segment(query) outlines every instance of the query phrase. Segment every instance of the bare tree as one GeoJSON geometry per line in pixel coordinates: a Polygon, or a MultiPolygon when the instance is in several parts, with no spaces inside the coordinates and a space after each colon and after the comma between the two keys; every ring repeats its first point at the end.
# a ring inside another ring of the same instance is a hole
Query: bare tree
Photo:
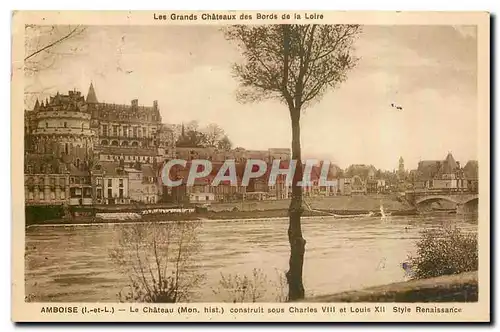
{"type": "Polygon", "coordinates": [[[302,189],[296,185],[303,175],[300,139],[300,121],[301,111],[322,98],[328,89],[333,89],[346,80],[348,71],[355,67],[358,59],[353,56],[353,44],[361,30],[359,25],[270,25],[254,26],[234,25],[225,30],[226,38],[236,42],[240,48],[244,59],[243,63],[234,65],[234,73],[240,83],[240,89],[237,96],[241,102],[252,102],[267,99],[276,99],[282,102],[288,107],[292,129],[292,157],[297,163],[292,185],[292,197],[289,209],[289,221],[288,236],[291,250],[287,280],[289,287],[289,300],[295,300],[304,298],[304,289],[302,280],[303,260],[305,249],[305,241],[302,235],[301,225],[302,203],[302,189]]]}
{"type": "Polygon", "coordinates": [[[186,302],[204,280],[204,275],[196,271],[194,258],[201,248],[196,233],[200,224],[194,221],[186,222],[178,222],[160,223],[156,222],[140,223],[130,226],[120,227],[120,236],[117,247],[111,251],[110,256],[112,260],[130,280],[129,290],[125,295],[120,292],[120,301],[126,301],[156,303],[165,303],[186,302]]]}
{"type": "Polygon", "coordinates": [[[219,141],[224,137],[224,131],[221,127],[214,123],[212,123],[204,127],[202,131],[204,135],[205,145],[208,146],[213,147],[217,146],[219,141]]]}

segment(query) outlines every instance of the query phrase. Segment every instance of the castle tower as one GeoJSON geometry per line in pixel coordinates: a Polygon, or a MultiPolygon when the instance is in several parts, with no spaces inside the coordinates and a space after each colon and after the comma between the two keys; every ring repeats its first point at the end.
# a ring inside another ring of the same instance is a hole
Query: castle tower
{"type": "Polygon", "coordinates": [[[83,160],[91,154],[93,150],[93,140],[95,133],[90,127],[91,114],[88,109],[84,98],[79,91],[69,91],[67,95],[63,95],[59,94],[46,100],[45,104],[42,102],[37,113],[36,120],[34,124],[33,139],[36,153],[50,154],[60,156],[69,156],[76,160],[77,158],[83,160]]]}

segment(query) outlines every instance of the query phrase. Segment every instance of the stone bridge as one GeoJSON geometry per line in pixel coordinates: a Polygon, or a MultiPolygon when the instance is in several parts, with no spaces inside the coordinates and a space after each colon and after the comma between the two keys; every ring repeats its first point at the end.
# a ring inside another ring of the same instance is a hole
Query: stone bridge
{"type": "Polygon", "coordinates": [[[460,192],[458,191],[444,191],[442,190],[438,191],[434,191],[429,190],[425,191],[414,191],[406,192],[406,197],[408,202],[416,206],[426,202],[431,203],[436,201],[443,200],[448,201],[454,203],[458,206],[463,205],[478,199],[478,194],[473,192],[467,191],[460,192]]]}

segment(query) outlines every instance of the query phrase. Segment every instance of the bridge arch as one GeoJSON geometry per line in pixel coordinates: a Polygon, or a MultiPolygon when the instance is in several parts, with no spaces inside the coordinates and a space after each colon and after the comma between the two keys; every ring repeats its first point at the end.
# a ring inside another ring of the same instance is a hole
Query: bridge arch
{"type": "Polygon", "coordinates": [[[463,204],[469,204],[475,201],[478,202],[478,196],[474,196],[469,198],[468,199],[463,201],[463,204]]]}
{"type": "Polygon", "coordinates": [[[426,196],[419,198],[415,201],[415,204],[418,205],[425,202],[429,202],[431,203],[436,201],[443,200],[457,204],[462,203],[460,202],[459,202],[452,197],[444,195],[432,195],[430,196],[426,196]]]}

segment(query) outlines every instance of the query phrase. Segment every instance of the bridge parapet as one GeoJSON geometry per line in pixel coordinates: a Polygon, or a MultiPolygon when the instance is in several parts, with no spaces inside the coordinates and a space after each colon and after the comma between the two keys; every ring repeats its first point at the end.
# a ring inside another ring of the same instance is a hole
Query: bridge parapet
{"type": "Polygon", "coordinates": [[[417,205],[427,201],[431,201],[444,200],[452,202],[459,205],[465,204],[473,200],[478,199],[478,193],[469,191],[445,190],[417,190],[406,192],[407,199],[412,205],[417,205]]]}

